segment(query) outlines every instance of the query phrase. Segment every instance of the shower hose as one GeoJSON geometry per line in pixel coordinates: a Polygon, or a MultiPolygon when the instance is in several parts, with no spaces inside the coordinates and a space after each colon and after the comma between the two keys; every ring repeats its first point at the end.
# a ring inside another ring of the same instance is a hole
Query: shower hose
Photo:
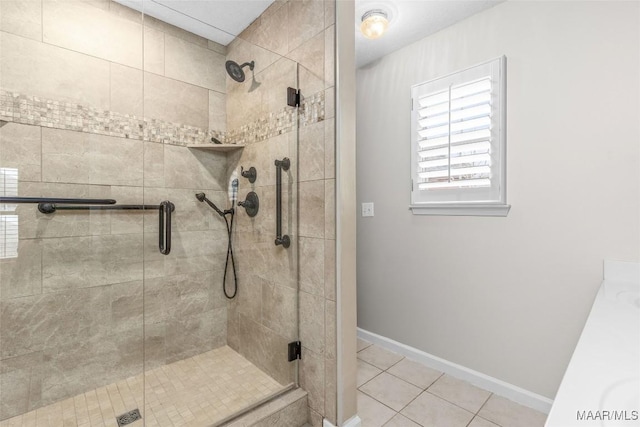
{"type": "Polygon", "coordinates": [[[224,212],[223,218],[224,218],[227,230],[228,241],[225,265],[223,279],[223,291],[226,298],[232,299],[236,296],[238,289],[237,274],[235,264],[232,242],[232,233],[235,214],[235,200],[233,200],[231,209],[224,212]],[[233,274],[234,284],[233,293],[229,293],[227,289],[227,283],[226,283],[229,265],[231,265],[233,274]],[[227,214],[230,215],[230,219],[227,218],[227,214]]]}

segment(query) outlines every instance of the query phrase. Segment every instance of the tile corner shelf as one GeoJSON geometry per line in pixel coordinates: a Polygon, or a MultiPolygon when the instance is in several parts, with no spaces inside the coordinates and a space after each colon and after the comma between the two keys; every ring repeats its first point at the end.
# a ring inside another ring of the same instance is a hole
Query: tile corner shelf
{"type": "Polygon", "coordinates": [[[245,145],[239,144],[187,144],[187,148],[193,149],[197,149],[211,151],[217,151],[224,152],[238,150],[244,148],[245,145]]]}

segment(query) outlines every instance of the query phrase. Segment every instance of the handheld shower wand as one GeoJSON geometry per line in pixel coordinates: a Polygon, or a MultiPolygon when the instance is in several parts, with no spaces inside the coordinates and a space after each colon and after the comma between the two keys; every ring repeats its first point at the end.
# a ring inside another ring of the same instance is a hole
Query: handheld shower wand
{"type": "Polygon", "coordinates": [[[226,214],[231,212],[221,210],[212,202],[207,198],[206,199],[205,193],[198,193],[194,196],[201,202],[205,202],[212,208],[221,216],[224,217],[225,215],[226,214]]]}
{"type": "Polygon", "coordinates": [[[238,188],[239,182],[237,178],[236,178],[231,181],[231,195],[232,207],[235,206],[237,199],[238,188]]]}

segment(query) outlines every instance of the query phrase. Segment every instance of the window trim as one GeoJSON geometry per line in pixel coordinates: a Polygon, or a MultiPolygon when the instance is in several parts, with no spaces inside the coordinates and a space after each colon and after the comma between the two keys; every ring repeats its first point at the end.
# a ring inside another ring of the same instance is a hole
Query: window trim
{"type": "Polygon", "coordinates": [[[411,113],[411,143],[410,147],[411,169],[411,188],[409,209],[416,215],[441,215],[496,216],[507,216],[511,206],[506,201],[506,175],[507,171],[506,158],[506,133],[507,129],[506,120],[506,81],[507,75],[505,55],[499,57],[423,82],[413,85],[411,89],[412,106],[413,110],[413,89],[418,86],[438,80],[451,78],[474,68],[483,66],[498,61],[499,73],[498,85],[500,106],[497,121],[499,127],[496,144],[499,149],[500,175],[498,185],[498,200],[470,201],[448,201],[414,202],[414,191],[415,179],[417,175],[415,162],[416,158],[414,119],[414,112],[411,113]]]}
{"type": "Polygon", "coordinates": [[[456,203],[447,203],[439,204],[435,203],[415,205],[414,203],[408,207],[414,215],[431,215],[454,216],[507,216],[512,205],[501,203],[482,203],[478,202],[456,203]]]}

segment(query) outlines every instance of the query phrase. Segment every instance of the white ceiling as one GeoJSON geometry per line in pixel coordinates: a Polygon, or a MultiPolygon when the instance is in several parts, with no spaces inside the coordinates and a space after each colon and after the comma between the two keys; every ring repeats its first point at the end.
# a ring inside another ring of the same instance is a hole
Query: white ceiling
{"type": "Polygon", "coordinates": [[[129,7],[198,35],[226,46],[258,17],[259,17],[274,0],[251,0],[247,1],[239,0],[114,0],[129,7]]]}
{"type": "Polygon", "coordinates": [[[361,67],[407,45],[439,31],[455,23],[506,0],[356,0],[356,20],[355,24],[356,38],[356,67],[361,67]],[[379,39],[371,40],[364,37],[359,30],[362,15],[367,11],[374,9],[383,9],[390,15],[389,30],[379,39]]]}
{"type": "MultiPolygon", "coordinates": [[[[361,67],[405,46],[505,0],[356,0],[354,29],[356,40],[356,66],[361,67]],[[390,17],[389,30],[378,40],[371,40],[364,37],[359,30],[362,15],[370,9],[384,9],[390,17]]],[[[134,9],[223,45],[227,45],[259,16],[275,0],[114,0],[134,9]]]]}

